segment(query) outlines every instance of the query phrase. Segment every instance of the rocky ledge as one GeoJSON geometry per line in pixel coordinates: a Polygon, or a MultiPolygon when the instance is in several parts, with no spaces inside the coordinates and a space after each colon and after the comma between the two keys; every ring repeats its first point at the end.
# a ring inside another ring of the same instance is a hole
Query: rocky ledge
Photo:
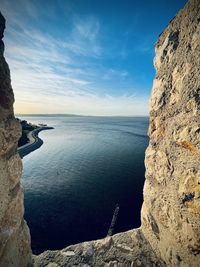
{"type": "Polygon", "coordinates": [[[157,266],[161,266],[161,264],[154,254],[149,244],[144,237],[143,232],[139,229],[133,230],[107,237],[103,239],[94,241],[86,242],[75,245],[70,246],[62,250],[54,251],[47,251],[40,255],[34,257],[34,266],[37,267],[57,267],[62,266],[69,267],[73,266],[88,267],[93,266],[104,267],[116,267],[157,266]]]}

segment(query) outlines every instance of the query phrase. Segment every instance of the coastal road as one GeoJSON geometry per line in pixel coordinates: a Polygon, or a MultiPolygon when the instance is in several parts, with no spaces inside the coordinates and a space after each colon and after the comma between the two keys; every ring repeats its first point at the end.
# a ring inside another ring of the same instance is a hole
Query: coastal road
{"type": "Polygon", "coordinates": [[[34,131],[29,132],[27,136],[29,140],[30,141],[26,144],[18,148],[18,152],[21,158],[22,158],[32,152],[37,149],[43,144],[43,140],[39,138],[38,134],[39,134],[40,131],[45,130],[53,129],[53,127],[48,127],[44,126],[46,127],[42,127],[32,130],[34,131]]]}

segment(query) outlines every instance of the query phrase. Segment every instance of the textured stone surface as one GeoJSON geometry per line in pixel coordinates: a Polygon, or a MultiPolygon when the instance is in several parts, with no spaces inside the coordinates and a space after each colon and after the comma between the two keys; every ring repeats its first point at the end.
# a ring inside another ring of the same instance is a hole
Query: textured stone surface
{"type": "Polygon", "coordinates": [[[34,267],[57,266],[63,266],[68,267],[74,266],[87,267],[91,266],[106,267],[135,267],[139,266],[143,267],[152,266],[162,266],[152,251],[150,246],[144,237],[140,229],[137,229],[129,231],[123,233],[117,234],[111,237],[107,237],[103,239],[95,241],[86,242],[79,244],[70,246],[60,251],[47,251],[40,255],[34,258],[34,267]]]}
{"type": "Polygon", "coordinates": [[[200,266],[200,154],[200,0],[191,0],[187,4],[170,23],[166,29],[161,35],[156,45],[156,54],[154,63],[156,68],[156,75],[151,97],[150,118],[150,124],[149,131],[150,143],[146,153],[145,166],[146,164],[146,180],[144,190],[144,201],[142,211],[142,230],[146,238],[150,243],[158,258],[162,258],[165,262],[167,266],[200,266]]]}
{"type": "Polygon", "coordinates": [[[14,98],[11,85],[9,69],[3,55],[4,49],[4,45],[2,40],[5,27],[5,20],[0,12],[0,266],[4,267],[17,266],[15,267],[31,266],[30,236],[28,228],[23,218],[24,211],[23,198],[23,193],[20,184],[20,180],[22,169],[22,164],[17,152],[17,146],[18,140],[21,134],[21,129],[13,114],[13,106],[14,98]]]}
{"type": "Polygon", "coordinates": [[[156,72],[150,103],[150,121],[149,132],[150,142],[146,152],[145,162],[146,168],[146,179],[144,189],[144,201],[141,214],[142,220],[141,228],[100,240],[83,243],[68,247],[60,251],[47,251],[34,258],[36,267],[43,266],[106,266],[114,267],[129,266],[170,266],[179,267],[200,266],[200,144],[200,0],[190,0],[171,22],[166,29],[160,36],[156,46],[155,66],[156,72]]]}

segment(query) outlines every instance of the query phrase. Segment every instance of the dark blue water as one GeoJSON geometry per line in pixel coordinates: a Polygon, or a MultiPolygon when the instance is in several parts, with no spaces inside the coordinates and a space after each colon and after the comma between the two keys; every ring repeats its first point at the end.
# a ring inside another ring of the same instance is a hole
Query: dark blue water
{"type": "Polygon", "coordinates": [[[59,249],[73,243],[105,237],[108,231],[117,202],[120,207],[114,231],[116,233],[140,226],[140,212],[142,201],[142,191],[144,180],[144,153],[148,143],[147,133],[148,123],[148,118],[113,117],[22,117],[33,123],[45,123],[56,128],[52,130],[41,132],[40,136],[44,142],[43,146],[23,159],[24,169],[22,182],[25,190],[25,218],[30,228],[32,240],[32,248],[35,254],[48,249],[59,249]]]}

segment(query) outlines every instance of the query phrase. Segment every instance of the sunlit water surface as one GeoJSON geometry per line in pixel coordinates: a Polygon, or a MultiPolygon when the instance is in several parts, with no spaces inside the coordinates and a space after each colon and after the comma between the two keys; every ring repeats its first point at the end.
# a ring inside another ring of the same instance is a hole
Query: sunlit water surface
{"type": "Polygon", "coordinates": [[[25,218],[30,228],[32,241],[32,248],[35,254],[48,249],[58,249],[78,242],[105,237],[108,231],[116,204],[120,207],[114,231],[116,233],[140,226],[140,212],[142,201],[142,191],[144,180],[144,153],[148,143],[147,131],[148,125],[148,118],[118,117],[42,117],[20,117],[34,123],[45,123],[56,129],[41,132],[40,136],[44,142],[42,147],[28,155],[23,160],[24,168],[22,181],[25,193],[25,218]]]}

